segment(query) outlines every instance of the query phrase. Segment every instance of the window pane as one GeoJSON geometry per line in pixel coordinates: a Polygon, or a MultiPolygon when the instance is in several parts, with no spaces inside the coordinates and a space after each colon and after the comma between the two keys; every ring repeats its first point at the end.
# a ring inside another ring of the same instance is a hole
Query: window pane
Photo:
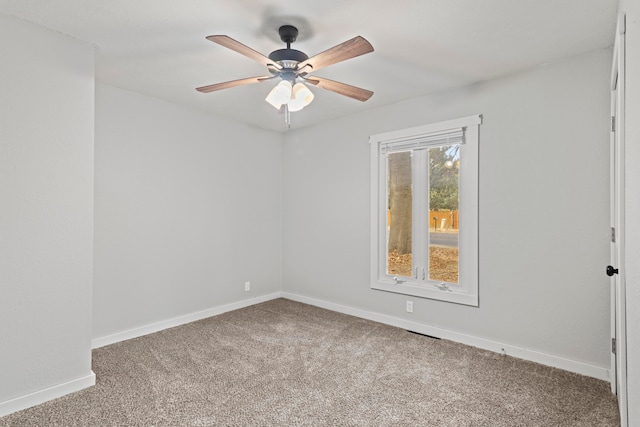
{"type": "Polygon", "coordinates": [[[458,198],[460,158],[460,145],[429,148],[429,245],[429,280],[440,281],[457,284],[459,279],[458,240],[458,198]]]}
{"type": "Polygon", "coordinates": [[[412,268],[412,185],[411,152],[399,152],[387,154],[388,170],[387,195],[388,199],[387,236],[387,274],[401,276],[410,277],[412,268]]]}

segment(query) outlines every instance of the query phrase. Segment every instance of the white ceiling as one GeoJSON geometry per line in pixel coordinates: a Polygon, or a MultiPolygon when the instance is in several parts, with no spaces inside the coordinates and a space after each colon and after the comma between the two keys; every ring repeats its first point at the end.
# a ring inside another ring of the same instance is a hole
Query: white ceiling
{"type": "Polygon", "coordinates": [[[311,56],[360,34],[374,46],[375,52],[321,69],[317,75],[375,91],[374,96],[365,104],[319,88],[311,88],[316,97],[313,103],[302,111],[292,114],[293,129],[449,88],[489,79],[560,59],[611,46],[613,41],[618,0],[288,0],[0,0],[0,12],[20,17],[87,42],[96,46],[96,77],[99,82],[228,117],[266,129],[285,131],[284,119],[263,99],[275,83],[270,82],[227,89],[207,94],[195,92],[195,87],[231,80],[268,74],[261,65],[235,52],[205,40],[208,35],[225,34],[266,55],[285,46],[279,39],[277,28],[284,24],[295,24],[300,30],[298,41],[291,46],[311,56]]]}

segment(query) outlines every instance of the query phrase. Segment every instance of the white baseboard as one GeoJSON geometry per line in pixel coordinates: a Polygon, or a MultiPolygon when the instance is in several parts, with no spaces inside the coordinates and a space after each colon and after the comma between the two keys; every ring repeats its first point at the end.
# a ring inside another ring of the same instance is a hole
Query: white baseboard
{"type": "Polygon", "coordinates": [[[94,349],[119,342],[153,333],[163,330],[217,315],[281,297],[281,293],[278,292],[248,299],[184,315],[113,334],[105,336],[92,339],[92,348],[94,349]]]}
{"type": "Polygon", "coordinates": [[[366,319],[435,337],[440,338],[507,355],[553,367],[606,381],[609,381],[609,370],[605,368],[553,355],[469,335],[395,317],[342,305],[287,292],[282,292],[281,297],[326,309],[366,319]]]}
{"type": "Polygon", "coordinates": [[[60,384],[35,392],[0,403],[0,417],[2,417],[18,411],[26,409],[63,396],[95,385],[96,379],[95,375],[91,370],[91,373],[83,377],[60,384]]]}

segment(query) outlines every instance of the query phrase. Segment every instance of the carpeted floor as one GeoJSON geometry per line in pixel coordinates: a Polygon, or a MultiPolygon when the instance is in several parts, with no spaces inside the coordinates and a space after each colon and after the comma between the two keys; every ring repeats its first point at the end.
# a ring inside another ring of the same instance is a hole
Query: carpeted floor
{"type": "Polygon", "coordinates": [[[96,386],[0,419],[0,426],[456,426],[554,426],[606,427],[619,425],[617,403],[606,382],[447,341],[433,339],[381,324],[282,299],[278,299],[135,339],[93,350],[93,369],[97,376],[96,386]]]}

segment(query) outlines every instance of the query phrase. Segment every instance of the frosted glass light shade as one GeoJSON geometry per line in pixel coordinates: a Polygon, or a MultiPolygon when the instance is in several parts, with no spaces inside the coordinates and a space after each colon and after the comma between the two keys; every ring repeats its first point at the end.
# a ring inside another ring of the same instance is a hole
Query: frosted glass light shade
{"type": "Polygon", "coordinates": [[[288,103],[288,107],[289,111],[294,112],[300,110],[311,103],[314,97],[313,93],[302,83],[298,82],[293,86],[290,100],[288,103]]]}
{"type": "Polygon", "coordinates": [[[275,108],[280,109],[281,105],[288,103],[291,97],[292,93],[292,86],[290,82],[285,80],[283,80],[272,89],[265,99],[265,100],[275,108]]]}

